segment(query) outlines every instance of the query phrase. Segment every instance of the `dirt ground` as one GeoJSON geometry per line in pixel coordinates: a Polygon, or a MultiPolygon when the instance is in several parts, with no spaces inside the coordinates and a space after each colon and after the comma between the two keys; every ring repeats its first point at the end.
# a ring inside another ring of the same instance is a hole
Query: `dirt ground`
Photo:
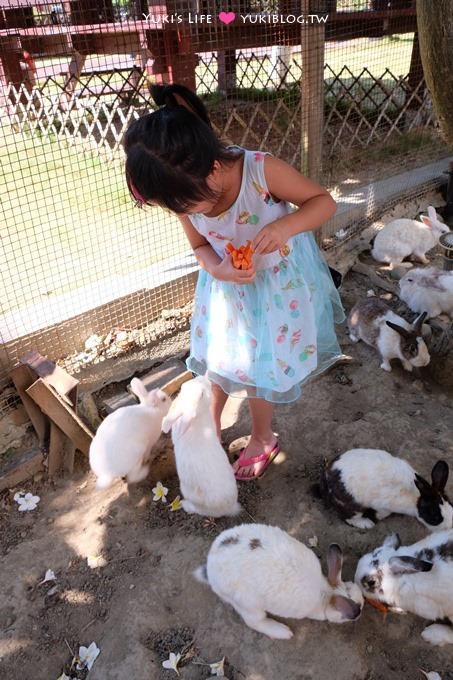
{"type": "MultiPolygon", "coordinates": [[[[351,357],[309,384],[298,402],[277,407],[274,427],[280,436],[283,451],[262,480],[239,484],[239,495],[245,511],[238,518],[213,521],[169,509],[170,503],[179,493],[170,439],[163,434],[155,451],[157,456],[147,481],[129,488],[120,480],[107,490],[96,491],[93,476],[81,458],[71,479],[35,481],[1,494],[0,677],[9,680],[55,680],[65,671],[69,677],[84,678],[88,675],[73,664],[80,647],[95,642],[100,652],[88,674],[89,680],[170,680],[176,673],[161,666],[171,652],[182,654],[177,671],[184,680],[202,680],[211,676],[210,664],[225,658],[224,673],[231,680],[419,680],[424,677],[420,669],[438,672],[443,680],[453,680],[452,649],[429,646],[419,636],[426,622],[412,615],[383,614],[366,604],[360,620],[340,626],[306,619],[288,621],[295,635],[290,641],[273,640],[248,628],[238,614],[192,577],[192,571],[203,562],[213,538],[223,529],[241,522],[261,522],[277,525],[304,542],[311,541],[324,567],[328,543],[339,542],[345,554],[343,576],[352,579],[359,556],[378,545],[389,532],[397,530],[404,544],[423,538],[426,530],[414,519],[394,515],[371,530],[357,530],[341,522],[311,491],[324,459],[356,446],[382,448],[405,458],[426,477],[436,459],[453,460],[451,387],[439,384],[430,366],[408,373],[395,361],[391,374],[381,370],[377,353],[362,343],[350,343],[343,324],[337,330],[344,354],[351,357]],[[41,498],[35,510],[21,513],[13,496],[18,490],[29,491],[41,498]],[[152,500],[152,489],[159,480],[169,489],[166,504],[152,500]],[[43,582],[47,569],[54,571],[55,579],[43,582]]],[[[229,443],[248,433],[249,424],[246,400],[230,399],[224,419],[224,438],[229,443]]],[[[346,311],[371,288],[385,295],[363,275],[350,270],[340,290],[346,311]]],[[[278,563],[268,577],[274,588],[279,589],[278,563]]],[[[402,310],[400,301],[392,297],[389,303],[402,310]]],[[[446,485],[453,497],[452,480],[446,485]]]]}

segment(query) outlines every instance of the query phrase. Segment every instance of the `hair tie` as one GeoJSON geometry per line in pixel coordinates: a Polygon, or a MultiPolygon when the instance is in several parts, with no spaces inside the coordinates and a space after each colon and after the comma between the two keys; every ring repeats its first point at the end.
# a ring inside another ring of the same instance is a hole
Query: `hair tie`
{"type": "Polygon", "coordinates": [[[130,179],[129,184],[129,188],[134,198],[139,206],[146,204],[146,200],[143,197],[138,191],[132,181],[130,179]]]}

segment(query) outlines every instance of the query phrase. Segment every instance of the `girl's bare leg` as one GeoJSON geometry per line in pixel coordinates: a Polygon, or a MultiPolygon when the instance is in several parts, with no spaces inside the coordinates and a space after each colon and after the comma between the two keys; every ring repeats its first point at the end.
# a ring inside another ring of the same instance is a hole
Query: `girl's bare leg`
{"type": "Polygon", "coordinates": [[[212,385],[211,414],[216,430],[219,439],[221,442],[221,416],[227,400],[229,396],[224,392],[220,386],[213,382],[210,384],[212,385]]]}
{"type": "Polygon", "coordinates": [[[245,464],[247,459],[262,455],[271,453],[277,441],[271,426],[274,410],[274,404],[263,399],[252,398],[248,401],[251,414],[252,424],[251,438],[246,448],[241,457],[241,465],[236,461],[233,466],[234,471],[239,473],[239,477],[250,477],[259,476],[267,463],[266,459],[259,462],[252,463],[248,466],[245,464]]]}

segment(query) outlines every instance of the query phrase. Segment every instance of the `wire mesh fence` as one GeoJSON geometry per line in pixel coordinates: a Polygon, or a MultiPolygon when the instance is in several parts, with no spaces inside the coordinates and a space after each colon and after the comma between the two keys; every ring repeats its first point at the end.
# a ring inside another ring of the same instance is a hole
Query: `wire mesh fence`
{"type": "MultiPolygon", "coordinates": [[[[340,2],[252,2],[234,5],[226,11],[212,1],[161,5],[159,9],[140,2],[89,2],[37,3],[13,0],[0,2],[0,110],[2,210],[0,321],[0,386],[7,383],[9,370],[32,348],[77,370],[85,363],[138,347],[157,353],[174,352],[178,333],[185,341],[197,266],[177,220],[157,209],[145,213],[134,208],[123,179],[122,138],[131,120],[150,110],[149,83],[177,81],[187,84],[203,97],[217,132],[231,143],[268,151],[309,172],[339,199],[346,198],[349,190],[446,156],[423,78],[417,46],[415,2],[340,2]]],[[[327,227],[330,236],[335,230],[335,218],[327,227]]],[[[407,194],[415,192],[408,182],[407,194]]]]}

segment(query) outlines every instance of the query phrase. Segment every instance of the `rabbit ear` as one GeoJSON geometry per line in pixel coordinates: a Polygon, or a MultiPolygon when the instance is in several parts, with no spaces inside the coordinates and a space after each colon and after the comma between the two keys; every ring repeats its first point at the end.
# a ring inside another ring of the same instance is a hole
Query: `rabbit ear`
{"type": "Polygon", "coordinates": [[[423,478],[423,477],[416,473],[414,482],[422,497],[428,498],[433,497],[432,488],[428,481],[423,478]]]}
{"type": "Polygon", "coordinates": [[[345,596],[341,595],[333,595],[330,599],[330,603],[336,610],[342,614],[343,619],[349,620],[353,620],[357,619],[360,615],[362,607],[358,603],[351,599],[345,596]]]}
{"type": "Polygon", "coordinates": [[[427,226],[431,228],[432,228],[437,224],[439,223],[439,219],[438,219],[436,211],[433,206],[428,206],[427,211],[429,216],[423,215],[420,216],[421,221],[427,226]]]}
{"type": "Polygon", "coordinates": [[[383,543],[383,546],[390,548],[397,549],[401,546],[401,540],[398,534],[399,533],[393,532],[386,537],[383,543]]]}
{"type": "Polygon", "coordinates": [[[172,404],[168,413],[162,421],[162,431],[167,434],[171,428],[180,420],[183,424],[183,428],[180,433],[181,434],[185,433],[192,423],[196,416],[196,405],[192,406],[188,409],[185,404],[181,403],[178,404],[178,400],[175,400],[172,404]]]}
{"type": "Polygon", "coordinates": [[[394,556],[389,559],[389,565],[392,575],[409,574],[414,574],[414,573],[431,571],[433,565],[431,562],[410,556],[394,556]]]}
{"type": "Polygon", "coordinates": [[[338,544],[334,543],[329,546],[327,556],[327,560],[328,574],[327,578],[329,583],[332,587],[338,587],[341,583],[341,575],[343,560],[342,550],[338,544]]]}
{"type": "Polygon", "coordinates": [[[420,334],[421,329],[424,321],[427,315],[427,312],[423,312],[413,321],[412,325],[417,334],[420,334]]]}
{"type": "Polygon", "coordinates": [[[444,491],[446,484],[448,480],[449,472],[449,467],[447,463],[442,460],[438,460],[435,464],[432,469],[431,475],[432,483],[433,487],[438,491],[442,493],[444,491]]]}
{"type": "Polygon", "coordinates": [[[145,386],[142,381],[138,378],[134,377],[131,381],[130,388],[134,394],[138,397],[141,402],[147,397],[148,393],[145,386]]]}
{"type": "Polygon", "coordinates": [[[411,337],[411,332],[395,323],[388,320],[386,322],[387,327],[388,326],[394,330],[400,335],[404,338],[406,338],[406,339],[411,337]]]}

